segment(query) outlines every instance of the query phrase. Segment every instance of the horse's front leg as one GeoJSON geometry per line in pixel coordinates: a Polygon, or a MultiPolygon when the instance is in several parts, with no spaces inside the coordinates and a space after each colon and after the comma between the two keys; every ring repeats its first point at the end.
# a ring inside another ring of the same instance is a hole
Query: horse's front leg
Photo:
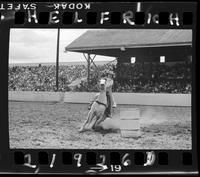
{"type": "Polygon", "coordinates": [[[87,129],[85,129],[86,124],[90,124],[95,116],[95,111],[96,110],[92,109],[88,112],[88,114],[87,118],[83,125],[79,130],[79,132],[82,132],[87,129]]]}
{"type": "Polygon", "coordinates": [[[95,111],[91,110],[89,112],[86,120],[82,126],[79,130],[79,132],[83,132],[85,129],[86,124],[89,122],[91,122],[94,112],[95,111]]]}

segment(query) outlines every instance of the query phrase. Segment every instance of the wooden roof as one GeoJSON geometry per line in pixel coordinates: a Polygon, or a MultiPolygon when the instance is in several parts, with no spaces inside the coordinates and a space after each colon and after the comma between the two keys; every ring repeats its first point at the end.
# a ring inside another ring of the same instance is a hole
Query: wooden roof
{"type": "Polygon", "coordinates": [[[133,48],[152,47],[175,46],[183,46],[192,45],[192,30],[178,29],[105,29],[103,30],[89,30],[75,40],[65,48],[66,51],[70,51],[85,52],[95,50],[111,49],[115,49],[123,47],[128,48],[133,48]]]}

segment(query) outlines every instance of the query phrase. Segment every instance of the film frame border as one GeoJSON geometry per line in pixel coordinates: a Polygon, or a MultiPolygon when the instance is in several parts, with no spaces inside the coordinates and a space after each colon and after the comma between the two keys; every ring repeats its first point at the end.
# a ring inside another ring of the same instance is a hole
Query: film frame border
{"type": "MultiPolygon", "coordinates": [[[[168,157],[173,157],[179,154],[179,161],[184,161],[182,156],[180,154],[185,153],[186,157],[192,155],[193,164],[190,166],[178,164],[173,165],[179,165],[180,171],[183,167],[189,171],[183,173],[197,174],[197,170],[195,173],[193,169],[197,169],[197,156],[196,158],[197,150],[197,127],[195,126],[197,121],[196,118],[196,81],[196,71],[195,67],[193,67],[193,79],[192,86],[193,90],[192,97],[192,150],[144,150],[139,149],[129,150],[93,150],[76,150],[62,149],[58,150],[52,149],[34,149],[9,149],[8,120],[8,113],[4,111],[0,111],[4,118],[1,121],[1,128],[6,136],[1,135],[1,139],[5,140],[2,147],[1,145],[0,162],[5,172],[8,166],[14,169],[17,167],[13,164],[14,160],[14,153],[18,152],[22,152],[26,155],[29,154],[33,155],[37,162],[37,157],[40,152],[46,152],[50,155],[56,154],[62,162],[62,157],[61,153],[65,152],[69,152],[75,154],[82,152],[82,154],[86,161],[86,156],[87,152],[97,152],[97,155],[102,154],[106,154],[106,158],[110,159],[110,152],[119,152],[120,156],[127,153],[134,154],[140,152],[144,155],[147,152],[151,151],[155,152],[156,156],[160,153],[166,152],[168,155],[168,157]],[[6,164],[3,160],[8,160],[6,164]]],[[[193,25],[179,25],[181,26],[164,25],[160,27],[154,25],[150,25],[146,26],[145,25],[127,26],[122,26],[121,24],[112,26],[112,24],[107,24],[101,25],[101,27],[110,29],[113,28],[131,28],[138,29],[143,28],[147,29],[156,28],[163,29],[161,28],[174,29],[192,29],[193,33],[193,44],[192,51],[194,60],[193,61],[193,66],[195,66],[196,64],[196,52],[197,42],[196,38],[197,34],[197,10],[194,2],[190,7],[193,13],[193,25]]],[[[2,58],[8,59],[9,40],[9,28],[29,28],[33,27],[52,28],[58,27],[59,28],[63,28],[62,24],[54,24],[50,26],[46,25],[38,24],[22,25],[18,24],[18,25],[14,24],[14,19],[11,18],[8,22],[4,23],[2,22],[3,20],[0,21],[0,26],[2,30],[3,38],[2,43],[5,44],[1,53],[3,57],[2,58]]],[[[7,68],[4,66],[8,66],[7,60],[1,60],[1,69],[3,72],[2,79],[5,87],[1,88],[1,95],[3,99],[1,101],[1,110],[8,110],[8,105],[4,104],[6,99],[8,101],[7,85],[5,77],[8,72],[7,68]]],[[[84,23],[85,24],[64,26],[64,28],[97,28],[98,25],[90,26],[84,23]]],[[[29,168],[26,170],[18,165],[19,169],[13,172],[32,173],[29,168]]],[[[48,165],[41,165],[42,168],[41,173],[49,173],[49,169],[48,165]]],[[[165,172],[162,170],[166,170],[166,173],[169,174],[168,167],[160,165],[163,166],[159,170],[159,173],[165,172]]],[[[144,167],[133,167],[136,174],[140,174],[139,170],[144,170],[144,167]]],[[[153,168],[149,167],[149,173],[156,173],[153,168]]],[[[53,172],[58,173],[63,169],[58,169],[53,172]]],[[[134,172],[123,172],[126,174],[134,174],[134,172]]],[[[175,168],[172,172],[181,173],[181,171],[177,172],[175,168]]],[[[77,170],[76,166],[73,170],[77,170]]],[[[39,170],[34,171],[38,173],[40,169],[39,170]]],[[[79,173],[85,173],[83,171],[79,173]]],[[[171,168],[173,166],[168,166],[171,168]]],[[[40,4],[39,2],[36,3],[40,4]]],[[[13,15],[10,16],[13,17],[13,15]]],[[[119,173],[122,174],[122,172],[119,173]]]]}

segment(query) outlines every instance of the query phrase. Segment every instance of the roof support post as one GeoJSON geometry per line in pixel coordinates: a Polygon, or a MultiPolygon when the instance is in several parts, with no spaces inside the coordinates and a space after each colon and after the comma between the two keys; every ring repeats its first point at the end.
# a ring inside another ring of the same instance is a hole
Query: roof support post
{"type": "Polygon", "coordinates": [[[99,69],[95,63],[94,60],[96,57],[96,56],[95,54],[93,58],[91,58],[91,63],[93,63],[94,67],[95,65],[96,71],[98,74],[98,76],[100,72],[99,69]]]}
{"type": "Polygon", "coordinates": [[[88,88],[90,88],[91,73],[90,72],[92,62],[93,64],[96,68],[97,72],[99,73],[99,72],[98,68],[94,62],[94,60],[96,56],[96,55],[92,58],[91,59],[91,54],[87,53],[87,54],[86,56],[84,52],[83,54],[87,62],[87,76],[88,88]]]}
{"type": "Polygon", "coordinates": [[[96,56],[96,54],[92,59],[91,57],[91,61],[96,68],[97,70],[98,68],[94,62],[94,60],[96,56]]]}
{"type": "Polygon", "coordinates": [[[88,89],[90,89],[90,67],[91,61],[90,54],[88,54],[88,89]]]}
{"type": "Polygon", "coordinates": [[[60,28],[58,28],[57,35],[57,43],[56,58],[56,91],[59,91],[59,50],[60,36],[60,28]]]}
{"type": "Polygon", "coordinates": [[[87,56],[87,77],[88,87],[88,91],[90,88],[90,72],[91,58],[89,53],[87,56]]]}
{"type": "Polygon", "coordinates": [[[90,59],[90,54],[87,54],[87,56],[84,52],[83,55],[87,62],[87,77],[88,89],[90,85],[90,62],[91,64],[90,59]]]}

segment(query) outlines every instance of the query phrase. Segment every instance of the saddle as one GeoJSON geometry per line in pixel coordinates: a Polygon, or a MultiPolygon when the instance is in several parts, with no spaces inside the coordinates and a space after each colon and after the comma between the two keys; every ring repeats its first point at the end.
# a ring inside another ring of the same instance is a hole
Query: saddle
{"type": "MultiPolygon", "coordinates": [[[[96,102],[101,105],[104,105],[106,107],[105,112],[106,117],[111,117],[111,99],[109,93],[110,92],[106,92],[107,101],[107,105],[96,100],[95,102],[96,102]]],[[[88,108],[89,111],[91,108],[91,103],[88,108]]]]}

